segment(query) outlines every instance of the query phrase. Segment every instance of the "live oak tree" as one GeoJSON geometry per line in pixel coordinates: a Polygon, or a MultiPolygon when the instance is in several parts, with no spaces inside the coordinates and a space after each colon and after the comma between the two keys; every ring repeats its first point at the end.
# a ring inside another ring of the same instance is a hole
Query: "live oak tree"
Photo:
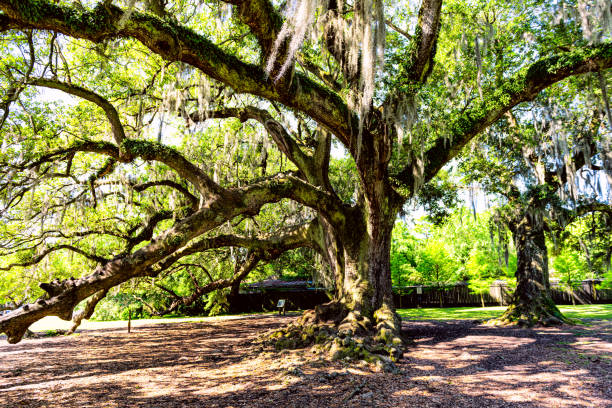
{"type": "MultiPolygon", "coordinates": [[[[108,166],[99,166],[93,184],[117,167],[144,160],[161,164],[173,172],[190,194],[170,185],[186,197],[184,212],[170,216],[174,224],[138,240],[124,250],[91,259],[98,265],[82,278],[44,283],[45,297],[1,319],[0,328],[15,343],[31,323],[49,314],[69,319],[77,302],[140,275],[154,276],[184,255],[216,245],[215,229],[240,216],[254,216],[267,204],[290,198],[316,212],[308,242],[319,249],[334,275],[335,300],[302,317],[301,327],[308,340],[313,325],[331,320],[343,335],[359,334],[373,350],[399,355],[400,325],[392,303],[390,267],[391,231],[398,212],[406,202],[468,143],[514,107],[532,99],[549,86],[571,76],[604,71],[612,65],[612,47],[599,23],[609,16],[608,5],[593,7],[590,16],[572,12],[559,20],[560,6],[543,2],[476,2],[425,0],[418,5],[362,0],[353,2],[304,0],[281,5],[267,0],[230,0],[226,3],[190,1],[54,2],[43,0],[0,0],[0,29],[9,41],[22,41],[25,59],[31,61],[42,43],[54,45],[43,62],[10,67],[15,50],[9,51],[6,64],[10,86],[3,99],[5,113],[29,97],[29,87],[54,88],[99,105],[110,123],[99,128],[98,137],[60,145],[46,153],[12,162],[15,172],[46,171],[48,164],[65,163],[61,171],[69,175],[71,157],[85,153],[108,157],[108,166]],[[187,156],[141,131],[155,112],[171,114],[192,123],[231,118],[260,123],[283,156],[293,164],[295,170],[248,180],[246,184],[221,184],[214,179],[214,163],[187,156]],[[349,199],[339,196],[328,175],[332,139],[343,145],[355,163],[359,187],[349,199]],[[63,45],[86,51],[88,60],[106,52],[111,44],[118,52],[90,74],[72,80],[69,66],[80,66],[63,45]],[[131,100],[131,115],[113,105],[113,99],[124,90],[123,83],[136,75],[148,78],[150,86],[131,100]],[[122,81],[110,81],[106,97],[95,92],[96,81],[105,82],[108,66],[131,66],[122,81]],[[204,78],[199,97],[179,86],[184,78],[204,78]],[[164,83],[162,69],[170,64],[181,68],[175,84],[164,83]],[[148,95],[164,85],[168,91],[156,106],[148,95]],[[586,41],[576,33],[587,30],[601,42],[586,41]],[[145,100],[141,114],[135,101],[145,100]],[[154,61],[160,72],[146,68],[154,61]],[[551,36],[560,38],[549,47],[551,36]]],[[[261,241],[250,241],[246,246],[267,253],[261,241]]],[[[572,2],[562,6],[562,10],[578,10],[572,2]]],[[[236,236],[222,245],[237,245],[236,236]]]]}
{"type": "Polygon", "coordinates": [[[504,229],[508,228],[512,233],[517,254],[516,288],[509,306],[500,318],[492,320],[493,324],[517,323],[527,325],[541,324],[548,325],[570,322],[560,312],[550,296],[549,263],[546,233],[556,241],[567,225],[579,217],[592,212],[612,213],[609,201],[610,187],[607,181],[610,171],[606,164],[609,154],[606,147],[612,139],[608,124],[602,120],[605,114],[601,97],[587,93],[576,97],[575,88],[588,89],[586,77],[549,89],[525,111],[510,113],[491,129],[488,138],[478,146],[470,157],[465,157],[462,168],[468,179],[480,182],[488,193],[504,196],[506,204],[496,212],[497,223],[504,229]],[[549,104],[552,95],[556,96],[554,106],[549,104]]]}

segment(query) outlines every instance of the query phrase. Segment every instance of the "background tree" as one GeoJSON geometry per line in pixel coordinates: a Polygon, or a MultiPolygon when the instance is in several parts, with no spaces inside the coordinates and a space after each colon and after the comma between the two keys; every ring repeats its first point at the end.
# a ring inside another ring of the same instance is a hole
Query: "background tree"
{"type": "MultiPolygon", "coordinates": [[[[582,78],[565,87],[556,87],[547,91],[549,98],[556,92],[559,105],[552,106],[547,103],[551,99],[539,99],[532,107],[532,115],[521,113],[520,117],[510,114],[492,130],[488,143],[482,145],[477,154],[467,160],[465,170],[468,177],[482,181],[488,191],[503,195],[508,202],[499,213],[498,219],[511,230],[517,252],[517,287],[510,306],[498,322],[517,322],[531,325],[537,323],[552,324],[566,321],[554,304],[550,295],[548,251],[545,234],[546,230],[563,230],[569,221],[586,212],[597,210],[610,211],[607,199],[608,188],[603,163],[606,153],[602,147],[610,142],[610,133],[602,123],[603,111],[593,107],[598,98],[581,99],[571,92],[572,86],[583,87],[582,78]],[[590,185],[579,183],[586,173],[592,179],[590,185]]],[[[562,265],[561,260],[556,263],[562,265]]]]}

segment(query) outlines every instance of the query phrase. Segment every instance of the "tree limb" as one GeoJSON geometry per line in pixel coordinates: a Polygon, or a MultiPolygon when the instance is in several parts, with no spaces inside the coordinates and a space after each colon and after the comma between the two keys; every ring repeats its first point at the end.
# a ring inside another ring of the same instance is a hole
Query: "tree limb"
{"type": "MultiPolygon", "coordinates": [[[[509,110],[520,103],[533,100],[539,92],[551,85],[568,77],[612,67],[612,43],[606,43],[595,46],[587,46],[539,60],[510,78],[499,86],[488,90],[482,98],[476,99],[471,108],[461,111],[455,110],[448,116],[447,137],[439,137],[425,153],[425,159],[424,182],[428,181],[450,160],[457,156],[466,144],[474,137],[496,121],[509,110]]],[[[397,183],[409,186],[414,185],[412,167],[408,167],[392,177],[397,183]]]]}
{"type": "MultiPolygon", "coordinates": [[[[121,8],[112,5],[107,7],[100,3],[92,11],[82,11],[75,7],[56,4],[48,0],[0,0],[0,8],[11,21],[23,28],[31,28],[56,31],[72,37],[86,39],[97,43],[109,39],[130,37],[138,40],[154,52],[168,61],[181,61],[196,67],[209,76],[233,88],[240,93],[248,93],[283,103],[288,106],[302,111],[334,131],[337,137],[347,146],[351,145],[352,131],[358,122],[357,115],[350,113],[346,104],[338,94],[311,80],[306,76],[296,72],[289,83],[280,80],[277,87],[270,81],[262,67],[246,63],[221,49],[205,37],[169,19],[163,20],[153,15],[139,12],[134,10],[126,20],[125,13],[121,8]],[[120,28],[119,21],[123,23],[120,28]]],[[[257,5],[259,1],[247,2],[257,5]]],[[[273,36],[271,31],[265,38],[273,36]]]]}
{"type": "Polygon", "coordinates": [[[103,97],[83,87],[55,80],[43,78],[33,78],[28,81],[29,84],[48,88],[56,89],[81,98],[94,103],[103,109],[111,125],[114,138],[118,146],[121,146],[126,137],[125,132],[118,113],[114,106],[103,97]]]}
{"type": "Polygon", "coordinates": [[[415,30],[415,34],[412,38],[411,53],[407,62],[407,80],[413,84],[420,84],[425,83],[433,68],[440,25],[440,20],[442,0],[424,0],[421,5],[419,12],[417,25],[415,30]]]}
{"type": "Polygon", "coordinates": [[[175,171],[178,175],[192,183],[202,195],[214,195],[222,194],[224,189],[216,183],[204,172],[175,149],[158,142],[139,140],[125,139],[120,148],[109,142],[99,142],[89,141],[79,142],[69,147],[57,150],[43,155],[33,162],[16,167],[21,168],[34,168],[44,163],[53,161],[59,157],[66,157],[78,152],[86,152],[102,154],[124,163],[132,161],[136,158],[155,161],[166,164],[175,171]]]}
{"type": "Polygon", "coordinates": [[[104,289],[93,294],[88,300],[83,310],[73,315],[72,322],[72,326],[67,330],[65,334],[68,335],[74,333],[84,319],[89,319],[93,314],[95,310],[96,305],[106,296],[108,290],[104,289]]]}

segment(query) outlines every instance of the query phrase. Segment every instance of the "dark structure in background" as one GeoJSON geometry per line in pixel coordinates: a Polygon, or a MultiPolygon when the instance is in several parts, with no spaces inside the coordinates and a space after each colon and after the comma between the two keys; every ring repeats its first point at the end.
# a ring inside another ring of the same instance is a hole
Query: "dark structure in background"
{"type": "Polygon", "coordinates": [[[277,280],[267,280],[243,286],[238,294],[228,299],[230,306],[230,313],[241,313],[271,311],[277,311],[276,307],[280,299],[286,299],[285,307],[287,311],[311,309],[322,303],[328,302],[331,298],[328,293],[324,288],[313,287],[312,282],[306,281],[293,281],[289,282],[277,280]]]}
{"type": "MultiPolygon", "coordinates": [[[[329,301],[330,297],[324,288],[312,287],[312,282],[306,281],[294,281],[288,282],[277,280],[267,280],[242,287],[239,294],[229,299],[231,313],[242,313],[272,311],[277,311],[276,305],[280,299],[286,299],[286,310],[299,310],[310,309],[319,304],[329,301]]],[[[465,281],[453,285],[441,286],[416,286],[394,287],[394,303],[399,308],[430,307],[476,307],[481,306],[481,295],[472,293],[465,281]]],[[[571,291],[551,281],[551,295],[556,304],[579,304],[612,303],[612,289],[596,289],[601,280],[587,280],[576,283],[571,291]]],[[[512,289],[507,286],[502,280],[491,285],[489,292],[482,295],[486,306],[506,306],[509,302],[512,289]]]]}
{"type": "MultiPolygon", "coordinates": [[[[452,285],[442,286],[420,286],[394,287],[394,301],[398,308],[429,307],[445,307],[482,306],[481,294],[471,293],[467,282],[461,282],[452,285]]],[[[551,294],[553,301],[557,304],[579,304],[612,303],[612,289],[597,289],[596,286],[600,284],[602,280],[587,280],[573,284],[571,290],[551,281],[551,294]]],[[[489,292],[482,295],[486,306],[505,306],[509,304],[512,290],[504,281],[496,281],[490,287],[489,292]]]]}

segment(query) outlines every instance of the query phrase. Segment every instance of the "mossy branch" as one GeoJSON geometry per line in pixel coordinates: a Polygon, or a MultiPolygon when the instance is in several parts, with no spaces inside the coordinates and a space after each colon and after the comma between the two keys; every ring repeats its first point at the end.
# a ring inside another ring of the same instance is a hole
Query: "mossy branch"
{"type": "MultiPolygon", "coordinates": [[[[256,95],[302,111],[334,131],[343,143],[350,146],[354,126],[357,120],[356,116],[350,113],[345,101],[335,92],[319,84],[300,73],[295,73],[290,83],[282,80],[277,84],[272,83],[261,66],[247,63],[228,53],[202,35],[174,21],[134,10],[126,20],[124,10],[115,6],[106,6],[101,2],[92,10],[83,10],[74,6],[59,5],[49,0],[0,0],[0,8],[13,28],[50,30],[59,32],[71,37],[85,39],[98,43],[108,39],[125,38],[134,38],[167,61],[180,61],[192,65],[211,77],[231,87],[238,92],[256,95]]],[[[279,22],[272,22],[269,27],[277,26],[279,22]]],[[[275,30],[271,30],[266,36],[271,36],[275,30]]],[[[256,5],[263,1],[252,1],[256,5]]],[[[258,22],[251,25],[257,26],[258,22]]]]}
{"type": "MultiPolygon", "coordinates": [[[[606,69],[612,67],[612,43],[607,43],[595,46],[586,46],[537,61],[506,80],[499,86],[489,89],[482,98],[476,99],[470,108],[461,111],[457,110],[452,112],[448,115],[447,135],[438,139],[425,153],[424,182],[428,181],[433,178],[442,167],[461,152],[465,145],[486,128],[497,121],[507,112],[520,103],[532,100],[544,89],[568,77],[606,69]]],[[[414,186],[412,167],[408,167],[392,177],[397,185],[414,186]]]]}

